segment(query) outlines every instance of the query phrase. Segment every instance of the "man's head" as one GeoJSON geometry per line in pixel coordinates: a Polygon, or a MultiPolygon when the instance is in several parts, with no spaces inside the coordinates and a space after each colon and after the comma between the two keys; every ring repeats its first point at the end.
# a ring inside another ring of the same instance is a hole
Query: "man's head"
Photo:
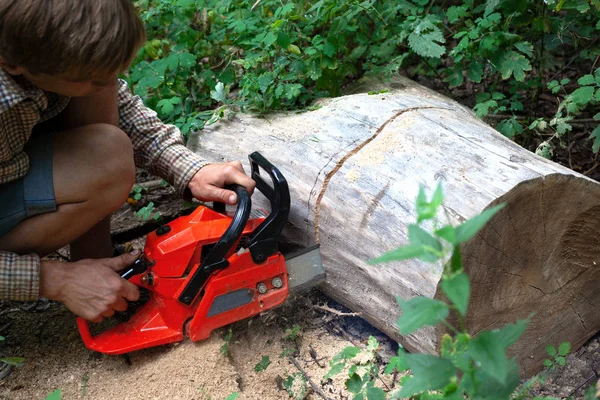
{"type": "Polygon", "coordinates": [[[0,0],[0,65],[13,75],[21,74],[42,89],[73,96],[89,95],[115,83],[117,74],[126,69],[145,40],[144,28],[131,0],[0,0]]]}

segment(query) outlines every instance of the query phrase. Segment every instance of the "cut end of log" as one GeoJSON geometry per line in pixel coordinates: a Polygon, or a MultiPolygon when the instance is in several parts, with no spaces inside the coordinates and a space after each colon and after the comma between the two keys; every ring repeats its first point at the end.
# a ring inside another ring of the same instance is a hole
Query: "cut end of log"
{"type": "Polygon", "coordinates": [[[508,352],[519,356],[519,367],[529,376],[541,369],[548,345],[556,346],[565,341],[570,342],[575,349],[600,330],[600,291],[598,287],[600,280],[600,188],[594,183],[580,177],[557,174],[522,182],[492,204],[507,203],[505,207],[462,249],[465,268],[472,281],[471,305],[466,320],[466,327],[472,335],[484,329],[494,329],[521,319],[530,319],[528,329],[508,352]]]}

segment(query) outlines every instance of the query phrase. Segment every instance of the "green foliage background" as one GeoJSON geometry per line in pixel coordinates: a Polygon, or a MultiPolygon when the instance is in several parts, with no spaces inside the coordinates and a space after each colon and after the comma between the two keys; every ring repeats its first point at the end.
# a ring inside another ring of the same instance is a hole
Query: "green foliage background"
{"type": "MultiPolygon", "coordinates": [[[[260,112],[307,107],[315,98],[340,95],[345,84],[366,74],[376,74],[388,77],[400,71],[412,77],[429,76],[445,84],[448,96],[465,90],[476,101],[475,110],[480,117],[496,114],[497,130],[529,146],[533,143],[539,154],[550,158],[557,146],[564,146],[564,138],[572,129],[572,121],[577,118],[600,119],[595,110],[600,100],[600,0],[412,0],[322,0],[316,1],[244,0],[139,0],[138,4],[150,38],[138,55],[127,78],[137,94],[166,121],[178,125],[185,134],[221,117],[231,108],[260,112]],[[543,93],[557,98],[552,115],[539,115],[540,97],[543,93]]],[[[600,127],[591,132],[595,152],[600,146],[600,127]]]]}

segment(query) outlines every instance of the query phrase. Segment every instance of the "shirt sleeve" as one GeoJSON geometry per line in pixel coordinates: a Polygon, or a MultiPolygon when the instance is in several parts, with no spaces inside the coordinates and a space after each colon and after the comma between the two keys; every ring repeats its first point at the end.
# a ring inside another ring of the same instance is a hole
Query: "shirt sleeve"
{"type": "Polygon", "coordinates": [[[38,255],[32,254],[20,256],[16,254],[2,251],[0,251],[0,299],[19,301],[30,301],[39,299],[40,259],[38,255]]]}
{"type": "Polygon", "coordinates": [[[204,166],[209,163],[185,147],[182,134],[178,128],[172,125],[164,124],[157,116],[156,112],[146,107],[139,96],[134,96],[129,89],[125,81],[119,79],[118,100],[120,128],[130,136],[134,149],[134,159],[137,166],[148,170],[152,173],[161,177],[174,186],[180,195],[185,195],[189,183],[193,176],[204,166]]]}

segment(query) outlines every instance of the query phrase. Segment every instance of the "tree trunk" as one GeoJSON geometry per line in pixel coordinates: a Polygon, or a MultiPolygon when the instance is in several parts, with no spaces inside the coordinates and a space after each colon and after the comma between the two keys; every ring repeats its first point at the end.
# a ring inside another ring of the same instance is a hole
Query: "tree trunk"
{"type": "Polygon", "coordinates": [[[600,277],[600,271],[596,265],[600,211],[600,186],[582,175],[528,152],[476,118],[470,110],[405,78],[395,82],[391,91],[374,95],[360,94],[322,101],[319,108],[313,111],[256,117],[240,115],[210,127],[190,139],[189,146],[211,161],[242,160],[247,168],[247,155],[258,150],[280,169],[289,182],[292,204],[288,227],[283,234],[286,240],[302,245],[320,242],[327,277],[322,290],[413,351],[436,352],[441,333],[431,327],[400,337],[396,323],[400,313],[394,297],[437,296],[442,267],[414,260],[370,266],[365,261],[407,243],[407,226],[416,220],[414,201],[421,184],[431,193],[440,180],[445,188],[444,210],[452,222],[457,224],[481,212],[493,203],[508,202],[507,206],[476,236],[463,247],[465,268],[472,280],[472,296],[466,324],[472,334],[534,315],[527,331],[511,349],[528,375],[540,369],[547,345],[569,340],[575,350],[600,329],[600,291],[595,287],[600,277]]]}

